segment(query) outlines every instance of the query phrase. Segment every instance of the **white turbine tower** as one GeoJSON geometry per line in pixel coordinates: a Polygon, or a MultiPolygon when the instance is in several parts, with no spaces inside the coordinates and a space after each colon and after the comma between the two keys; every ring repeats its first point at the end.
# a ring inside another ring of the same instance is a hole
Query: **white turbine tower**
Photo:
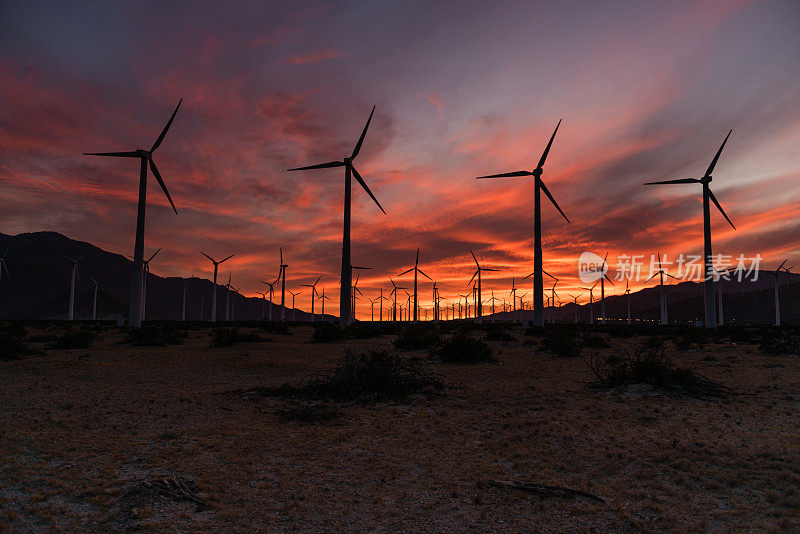
{"type": "Polygon", "coordinates": [[[74,312],[75,290],[78,275],[77,270],[79,261],[85,256],[85,253],[77,259],[72,258],[62,255],[62,257],[72,262],[71,282],[70,289],[69,305],[67,317],[67,320],[71,321],[74,320],[74,312]]]}

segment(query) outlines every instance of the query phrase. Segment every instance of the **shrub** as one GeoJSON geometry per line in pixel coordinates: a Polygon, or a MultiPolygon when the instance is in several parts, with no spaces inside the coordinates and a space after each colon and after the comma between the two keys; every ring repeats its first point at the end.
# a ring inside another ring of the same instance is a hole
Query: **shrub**
{"type": "Polygon", "coordinates": [[[0,361],[9,361],[23,358],[29,351],[29,347],[22,341],[27,334],[26,330],[19,322],[11,322],[0,327],[0,361]]]}
{"type": "Polygon", "coordinates": [[[291,335],[287,322],[277,321],[262,321],[261,324],[262,329],[267,333],[285,335],[291,335]]]}
{"type": "Polygon", "coordinates": [[[463,331],[455,334],[448,340],[444,341],[438,349],[431,350],[429,358],[450,364],[463,364],[494,363],[497,361],[493,354],[492,348],[488,344],[468,333],[463,331]]]}
{"type": "Polygon", "coordinates": [[[386,328],[380,323],[358,321],[348,326],[345,330],[345,335],[347,338],[358,339],[365,339],[379,337],[386,333],[386,328]]]}
{"type": "Polygon", "coordinates": [[[542,349],[552,353],[560,357],[579,357],[581,354],[581,347],[577,332],[571,329],[557,328],[549,332],[542,343],[542,349]]]}
{"type": "Polygon", "coordinates": [[[511,340],[511,336],[502,325],[493,324],[489,324],[486,329],[486,339],[492,341],[506,341],[511,340]]]}
{"type": "Polygon", "coordinates": [[[609,347],[609,344],[605,337],[600,335],[587,333],[582,335],[580,344],[584,347],[591,348],[605,348],[609,347]]]}
{"type": "Polygon", "coordinates": [[[91,344],[95,337],[94,333],[88,330],[83,329],[79,330],[71,330],[71,329],[58,336],[54,337],[48,347],[50,349],[60,350],[77,349],[82,349],[86,348],[91,344]]]}
{"type": "Polygon", "coordinates": [[[703,376],[692,369],[676,366],[665,354],[664,347],[654,348],[643,344],[627,354],[610,356],[603,359],[593,359],[588,363],[594,377],[589,383],[591,387],[598,389],[610,389],[633,384],[647,384],[669,392],[682,393],[698,397],[721,396],[729,390],[724,386],[703,376]]]}
{"type": "Polygon", "coordinates": [[[312,337],[312,341],[316,343],[324,343],[338,341],[345,339],[346,335],[343,329],[333,323],[323,322],[318,323],[314,323],[314,331],[312,337]]]}
{"type": "Polygon", "coordinates": [[[800,336],[792,334],[788,332],[779,332],[772,335],[765,334],[759,346],[759,350],[768,354],[800,354],[800,336]]]}
{"type": "Polygon", "coordinates": [[[285,385],[275,388],[257,388],[251,391],[262,396],[279,397],[320,399],[324,400],[369,402],[384,401],[403,401],[413,394],[437,392],[443,388],[443,384],[438,378],[424,367],[419,359],[408,359],[391,354],[387,349],[373,348],[364,353],[349,351],[336,367],[327,373],[306,379],[298,386],[285,385]]]}
{"type": "Polygon", "coordinates": [[[130,345],[136,347],[160,347],[169,344],[179,345],[183,343],[184,339],[187,335],[187,332],[176,328],[166,327],[161,327],[153,325],[146,325],[138,329],[129,329],[122,341],[120,343],[130,345]]]}
{"type": "Polygon", "coordinates": [[[260,342],[264,340],[261,337],[253,333],[248,333],[244,334],[240,333],[238,327],[233,327],[231,328],[216,328],[212,334],[211,346],[217,347],[228,346],[242,342],[260,342]]]}
{"type": "Polygon", "coordinates": [[[402,329],[394,342],[395,347],[402,350],[408,350],[429,349],[438,344],[440,338],[438,329],[433,326],[418,323],[409,325],[402,329]]]}

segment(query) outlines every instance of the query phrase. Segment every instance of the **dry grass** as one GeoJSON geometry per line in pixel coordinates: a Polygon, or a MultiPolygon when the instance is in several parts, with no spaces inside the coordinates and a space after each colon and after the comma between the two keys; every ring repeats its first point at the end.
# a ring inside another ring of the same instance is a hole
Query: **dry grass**
{"type": "MultiPolygon", "coordinates": [[[[521,345],[522,334],[512,330],[513,343],[490,342],[500,362],[494,366],[435,366],[451,388],[442,396],[417,398],[402,404],[350,405],[320,422],[302,410],[294,417],[292,400],[229,396],[226,391],[295,382],[333,367],[348,349],[363,352],[367,343],[391,343],[393,335],[361,342],[310,343],[313,329],[303,325],[274,340],[222,348],[209,347],[210,329],[191,330],[182,345],[141,348],[118,344],[124,333],[105,328],[88,349],[48,351],[43,344],[29,343],[38,355],[0,363],[0,531],[102,530],[185,531],[523,531],[756,530],[797,531],[800,527],[800,446],[797,439],[800,410],[800,357],[761,354],[756,345],[704,343],[703,350],[671,354],[677,364],[691,367],[742,394],[713,402],[689,397],[626,395],[598,392],[585,385],[590,377],[585,357],[565,359],[521,345]],[[491,479],[535,482],[584,490],[605,498],[606,504],[533,495],[476,485],[491,479]],[[148,482],[179,477],[207,506],[149,491],[148,482]]],[[[608,352],[642,339],[613,339],[608,352]]]]}

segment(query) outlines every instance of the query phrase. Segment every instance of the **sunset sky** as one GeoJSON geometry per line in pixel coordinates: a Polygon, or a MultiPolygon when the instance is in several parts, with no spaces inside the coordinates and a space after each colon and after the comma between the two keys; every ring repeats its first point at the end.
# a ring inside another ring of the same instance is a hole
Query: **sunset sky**
{"type": "MultiPolygon", "coordinates": [[[[155,159],[178,209],[176,217],[154,179],[149,180],[145,253],[164,247],[150,269],[160,276],[210,276],[210,264],[199,251],[218,257],[237,254],[222,267],[247,296],[277,276],[279,246],[288,262],[287,283],[292,290],[321,276],[328,295],[338,293],[342,228],[343,169],[286,173],[287,168],[341,159],[352,151],[373,104],[378,107],[356,166],[387,212],[384,216],[354,180],[352,263],[374,268],[360,273],[359,286],[369,298],[391,287],[388,279],[412,266],[418,245],[422,269],[438,281],[447,304],[466,291],[474,269],[470,248],[486,266],[502,269],[484,276],[484,297],[508,298],[511,280],[532,272],[532,179],[475,180],[475,176],[534,168],[557,121],[564,118],[542,177],[572,223],[568,225],[548,202],[543,204],[544,269],[560,278],[563,300],[578,287],[577,258],[584,250],[609,255],[612,270],[621,254],[700,254],[703,248],[700,185],[643,187],[645,181],[701,176],[729,129],[734,129],[716,169],[711,187],[738,229],[733,231],[718,212],[711,212],[714,253],[764,257],[762,268],[772,268],[784,258],[800,264],[800,2],[786,1],[623,2],[205,2],[1,2],[0,13],[0,231],[8,234],[52,230],[121,254],[133,254],[138,160],[85,157],[81,152],[149,149],[182,96],[181,110],[155,159]]],[[[423,307],[431,303],[431,283],[421,288],[423,307]]],[[[358,316],[369,318],[369,304],[361,301],[358,316]]],[[[309,308],[307,287],[297,305],[309,308]]],[[[336,313],[338,297],[325,306],[336,313]]]]}

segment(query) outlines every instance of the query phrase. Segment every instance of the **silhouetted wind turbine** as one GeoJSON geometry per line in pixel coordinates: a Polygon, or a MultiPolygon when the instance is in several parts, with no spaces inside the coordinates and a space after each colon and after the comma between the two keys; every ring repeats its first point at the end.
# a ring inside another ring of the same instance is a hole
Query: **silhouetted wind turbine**
{"type": "Polygon", "coordinates": [[[393,301],[393,305],[392,320],[396,322],[397,320],[397,289],[401,289],[405,290],[407,288],[397,286],[393,281],[390,276],[390,281],[393,287],[392,292],[390,292],[389,297],[390,299],[394,294],[393,301]]]}
{"type": "Polygon", "coordinates": [[[330,297],[325,296],[325,290],[324,286],[323,286],[321,294],[319,294],[319,300],[321,300],[321,317],[323,322],[326,322],[324,308],[326,299],[327,300],[331,300],[330,297]]]}
{"type": "Polygon", "coordinates": [[[148,164],[152,173],[161,187],[177,215],[177,211],[164,182],[153,160],[153,155],[164,139],[177,113],[183,99],[181,99],[161,133],[149,151],[141,149],[135,151],[125,152],[86,153],[83,155],[135,158],[140,158],[140,173],[137,218],[137,224],[134,253],[129,321],[129,325],[136,328],[140,328],[143,315],[140,309],[143,301],[142,297],[144,238],[147,175],[148,164]]]}
{"type": "Polygon", "coordinates": [[[468,283],[469,284],[477,277],[477,298],[475,299],[476,305],[476,322],[480,323],[482,319],[482,296],[481,298],[482,271],[499,271],[499,269],[486,268],[482,268],[475,256],[473,251],[470,251],[477,267],[476,271],[468,283]]]}
{"type": "MultiPolygon", "coordinates": [[[[356,291],[363,296],[363,293],[357,288],[358,276],[357,276],[352,288],[352,304],[351,308],[352,312],[352,320],[356,320],[356,313],[355,307],[356,294],[355,296],[356,291]]],[[[368,270],[372,267],[366,267],[352,266],[351,264],[351,274],[353,270],[368,270]]]]}
{"type": "Polygon", "coordinates": [[[478,179],[491,178],[534,176],[534,182],[534,311],[534,325],[539,326],[544,324],[543,305],[543,298],[544,294],[542,273],[543,269],[541,231],[541,205],[540,194],[542,190],[568,223],[568,219],[551,194],[542,180],[543,167],[560,124],[560,119],[534,171],[519,171],[478,177],[478,179]]]}
{"type": "Polygon", "coordinates": [[[222,263],[226,261],[235,255],[235,253],[219,261],[214,260],[213,258],[203,252],[200,253],[210,260],[213,264],[214,269],[213,270],[212,300],[211,309],[211,322],[216,322],[216,308],[217,282],[218,266],[222,263]]]}
{"type": "Polygon", "coordinates": [[[351,292],[350,245],[351,195],[351,174],[355,178],[384,214],[386,213],[363,179],[353,165],[353,161],[357,156],[361,148],[375,109],[374,105],[360,137],[351,155],[342,160],[297,168],[288,169],[289,171],[319,169],[345,166],[344,222],[343,227],[343,238],[340,289],[340,325],[345,326],[351,323],[350,296],[351,292]]]}
{"type": "Polygon", "coordinates": [[[95,279],[90,276],[89,278],[92,282],[94,287],[93,292],[93,301],[92,316],[92,320],[95,321],[97,317],[97,300],[99,284],[95,279]]]}
{"type": "Polygon", "coordinates": [[[669,274],[663,269],[660,255],[660,251],[658,254],[658,261],[659,269],[644,282],[648,282],[657,275],[659,275],[660,305],[660,325],[668,325],[667,302],[664,281],[664,275],[677,280],[679,279],[669,274]]]}
{"type": "Polygon", "coordinates": [[[512,297],[513,309],[512,322],[516,322],[516,293],[517,289],[515,286],[515,280],[516,279],[512,278],[512,288],[510,292],[510,293],[512,297]]]}
{"type": "Polygon", "coordinates": [[[9,271],[7,267],[7,255],[9,250],[8,247],[6,251],[4,254],[0,259],[0,284],[2,281],[2,277],[3,271],[5,271],[9,279],[11,276],[9,271]]]}
{"type": "Polygon", "coordinates": [[[256,292],[256,293],[262,296],[263,305],[262,314],[262,319],[265,320],[267,319],[267,297],[268,291],[261,292],[257,291],[256,292]]]}
{"type": "Polygon", "coordinates": [[[160,251],[162,249],[159,247],[147,260],[143,260],[143,269],[142,274],[143,278],[142,285],[142,298],[141,313],[140,322],[144,322],[146,314],[147,292],[147,277],[150,272],[149,269],[149,264],[160,251]]]}
{"type": "MultiPolygon", "coordinates": [[[[523,280],[534,276],[534,295],[536,294],[535,290],[536,282],[536,271],[535,271],[522,278],[523,280]]],[[[542,269],[542,274],[547,276],[557,282],[557,278],[542,269]]],[[[542,312],[542,320],[544,320],[544,315],[542,312]]],[[[543,298],[547,297],[542,292],[543,298]]],[[[536,313],[536,309],[534,308],[534,316],[536,313]]],[[[536,301],[534,297],[534,306],[535,306],[536,301]]],[[[524,312],[522,315],[524,322],[524,312]]],[[[543,285],[543,278],[542,283],[543,285]]]]}
{"type": "Polygon", "coordinates": [[[575,305],[574,314],[574,321],[577,325],[578,321],[578,310],[580,306],[578,303],[578,300],[579,296],[573,295],[569,295],[573,300],[575,305]]]}
{"type": "Polygon", "coordinates": [[[614,285],[610,278],[606,275],[606,260],[608,255],[608,251],[603,258],[603,262],[600,268],[601,277],[600,275],[601,295],[600,303],[601,309],[601,324],[606,324],[605,306],[604,293],[604,283],[606,280],[613,285],[614,285]]]}
{"type": "MultiPolygon", "coordinates": [[[[781,324],[780,304],[779,293],[779,281],[778,277],[781,271],[788,260],[789,259],[785,259],[772,274],[773,274],[775,283],[774,286],[775,319],[775,326],[780,326],[781,324]]],[[[786,268],[787,276],[791,268],[786,268]]]]}
{"type": "MultiPolygon", "coordinates": [[[[230,321],[230,301],[231,287],[232,289],[231,282],[231,278],[232,274],[229,272],[229,278],[228,282],[225,287],[226,291],[226,302],[225,319],[226,323],[230,321]]],[[[272,294],[270,294],[270,299],[272,298],[272,294]]]]}
{"type": "Polygon", "coordinates": [[[631,314],[630,295],[629,282],[626,278],[626,287],[625,292],[627,299],[627,324],[631,324],[631,314]]]}
{"type": "MultiPolygon", "coordinates": [[[[312,289],[311,300],[311,322],[315,322],[315,317],[314,308],[315,300],[318,294],[316,290],[316,286],[322,276],[319,276],[316,281],[312,284],[303,284],[304,287],[308,287],[312,289]]],[[[348,299],[349,302],[349,296],[348,299]]],[[[324,301],[323,304],[324,306],[324,301]]],[[[324,316],[323,319],[324,321],[324,316]]]]}
{"type": "Polygon", "coordinates": [[[730,130],[702,178],[689,178],[645,183],[645,185],[670,184],[702,183],[703,205],[704,251],[704,302],[705,306],[704,323],[705,328],[712,328],[716,326],[715,305],[715,288],[712,274],[713,268],[709,201],[713,202],[723,216],[735,231],[735,227],[710,189],[709,185],[712,180],[712,173],[723,149],[732,131],[730,130]]]}
{"type": "Polygon", "coordinates": [[[418,246],[416,256],[415,263],[413,267],[399,274],[398,277],[402,276],[413,271],[414,273],[413,300],[414,304],[413,319],[414,323],[418,321],[418,273],[433,281],[432,279],[419,268],[419,248],[418,246]]]}
{"type": "MultiPolygon", "coordinates": [[[[262,281],[260,282],[268,286],[269,296],[269,311],[267,320],[272,322],[272,317],[274,305],[273,303],[274,289],[274,284],[277,283],[277,278],[276,281],[271,283],[270,282],[262,281]]],[[[313,300],[312,302],[312,310],[313,308],[313,300]]]]}
{"type": "Polygon", "coordinates": [[[68,311],[67,320],[71,321],[74,320],[74,311],[75,289],[76,284],[78,275],[77,276],[77,271],[78,263],[85,255],[85,253],[77,259],[70,258],[62,255],[62,257],[72,262],[73,266],[72,265],[71,282],[70,291],[69,306],[68,311]]]}
{"type": "Polygon", "coordinates": [[[295,310],[296,312],[295,305],[295,297],[301,293],[300,291],[296,292],[292,292],[290,289],[289,293],[291,294],[292,298],[292,322],[295,322],[295,310]]]}
{"type": "Polygon", "coordinates": [[[593,313],[593,290],[599,281],[596,281],[592,286],[588,288],[583,286],[581,289],[589,291],[590,295],[589,310],[589,324],[593,324],[594,320],[593,313]]]}
{"type": "Polygon", "coordinates": [[[285,322],[285,282],[286,268],[288,265],[284,263],[282,252],[282,248],[280,248],[280,257],[279,278],[281,281],[281,316],[280,320],[285,322]]]}

